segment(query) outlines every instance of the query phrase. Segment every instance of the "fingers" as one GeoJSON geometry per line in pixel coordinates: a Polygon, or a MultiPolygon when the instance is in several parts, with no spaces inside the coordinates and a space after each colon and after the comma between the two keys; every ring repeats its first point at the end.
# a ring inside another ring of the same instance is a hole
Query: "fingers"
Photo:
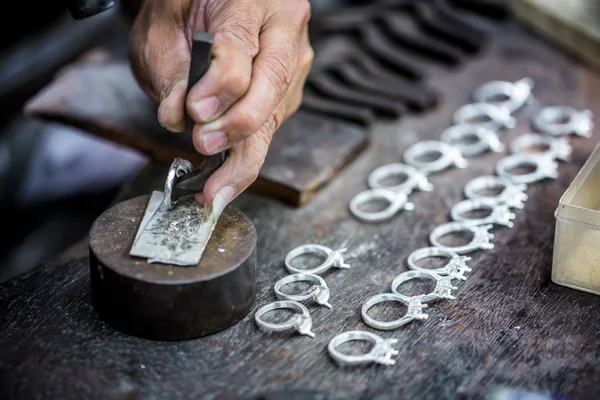
{"type": "Polygon", "coordinates": [[[202,204],[206,202],[209,204],[213,204],[215,196],[219,195],[225,203],[229,203],[239,194],[249,187],[256,179],[263,164],[275,129],[276,119],[282,118],[283,110],[281,107],[277,107],[274,113],[262,127],[254,134],[245,140],[237,144],[231,148],[223,166],[212,174],[205,186],[203,193],[196,196],[196,200],[202,204]]]}
{"type": "MultiPolygon", "coordinates": [[[[208,70],[201,80],[190,90],[186,103],[187,110],[193,120],[200,124],[212,121],[219,117],[233,104],[245,94],[248,89],[251,79],[253,59],[258,52],[260,28],[263,22],[263,13],[256,2],[242,1],[229,2],[215,2],[206,12],[206,17],[209,22],[207,26],[208,31],[214,34],[214,38],[211,64],[208,70]]],[[[213,147],[219,142],[208,142],[207,147],[213,147]]]]}
{"type": "Polygon", "coordinates": [[[189,68],[190,56],[189,45],[183,32],[179,27],[181,16],[171,10],[166,10],[162,7],[144,7],[140,13],[133,27],[130,45],[130,57],[134,74],[147,93],[159,103],[158,118],[161,125],[172,131],[179,132],[184,129],[183,109],[185,100],[187,76],[189,68]]]}
{"type": "MultiPolygon", "coordinates": [[[[282,122],[286,114],[274,114],[273,110],[280,104],[287,94],[290,85],[294,80],[298,58],[298,50],[310,10],[308,2],[300,1],[294,1],[294,12],[280,10],[269,14],[263,25],[259,40],[260,51],[254,60],[251,72],[251,81],[246,93],[221,116],[215,120],[206,124],[197,124],[194,129],[194,142],[198,151],[204,154],[213,154],[224,150],[243,140],[258,131],[268,120],[273,114],[277,119],[273,121],[277,129],[282,122]]],[[[284,5],[288,6],[293,3],[283,0],[284,5]]]]}

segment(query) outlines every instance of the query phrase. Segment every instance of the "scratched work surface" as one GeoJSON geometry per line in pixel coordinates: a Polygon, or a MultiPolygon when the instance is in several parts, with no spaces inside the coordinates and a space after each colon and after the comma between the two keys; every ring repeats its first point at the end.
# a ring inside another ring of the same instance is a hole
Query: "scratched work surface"
{"type": "MultiPolygon", "coordinates": [[[[449,207],[462,199],[461,189],[470,178],[491,172],[500,155],[488,155],[473,160],[467,169],[450,171],[433,178],[434,192],[413,194],[416,210],[379,225],[365,225],[349,217],[346,207],[351,196],[365,188],[366,175],[377,165],[399,160],[403,150],[419,138],[438,138],[454,110],[468,100],[475,85],[493,79],[515,80],[527,75],[535,80],[535,94],[542,104],[556,103],[594,110],[600,127],[600,77],[579,66],[548,45],[511,25],[497,37],[485,54],[459,71],[436,76],[434,83],[447,100],[435,114],[421,119],[404,119],[401,124],[376,127],[372,147],[308,205],[298,210],[253,194],[243,194],[237,203],[255,223],[258,234],[258,294],[254,309],[273,300],[272,284],[286,274],[282,263],[286,252],[303,243],[318,243],[332,247],[347,247],[346,259],[353,267],[347,270],[331,270],[323,275],[331,289],[332,310],[308,304],[314,321],[315,339],[291,333],[260,333],[253,320],[253,312],[233,328],[204,339],[182,342],[151,342],[119,334],[98,319],[90,305],[87,258],[46,266],[0,287],[0,399],[30,399],[157,399],[244,398],[266,391],[300,388],[322,390],[331,398],[426,399],[483,398],[498,386],[515,386],[583,399],[600,399],[600,297],[555,285],[550,281],[555,210],[558,200],[600,137],[599,127],[591,139],[575,139],[573,163],[560,165],[560,179],[531,186],[525,209],[518,212],[514,229],[496,229],[495,250],[473,253],[473,273],[457,292],[457,300],[431,305],[430,318],[387,333],[371,330],[360,320],[360,306],[368,296],[387,291],[394,276],[405,269],[405,259],[412,250],[428,245],[427,237],[433,227],[448,220],[449,207]],[[327,355],[326,344],[335,334],[351,329],[365,329],[399,341],[396,366],[372,366],[350,369],[338,368],[327,355]]],[[[518,114],[520,127],[503,135],[503,142],[528,129],[527,116],[532,107],[518,114]]],[[[374,310],[391,320],[393,308],[374,310]]]]}

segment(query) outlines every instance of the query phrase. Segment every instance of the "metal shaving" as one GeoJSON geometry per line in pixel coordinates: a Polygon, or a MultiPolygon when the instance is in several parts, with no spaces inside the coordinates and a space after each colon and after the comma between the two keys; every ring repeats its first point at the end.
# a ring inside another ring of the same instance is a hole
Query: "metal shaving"
{"type": "Polygon", "coordinates": [[[199,206],[192,198],[180,201],[176,207],[171,210],[163,203],[164,193],[159,191],[154,191],[147,206],[146,211],[138,229],[130,254],[132,256],[147,258],[147,263],[159,263],[189,266],[198,264],[215,227],[219,217],[225,206],[217,198],[213,208],[199,206]]]}

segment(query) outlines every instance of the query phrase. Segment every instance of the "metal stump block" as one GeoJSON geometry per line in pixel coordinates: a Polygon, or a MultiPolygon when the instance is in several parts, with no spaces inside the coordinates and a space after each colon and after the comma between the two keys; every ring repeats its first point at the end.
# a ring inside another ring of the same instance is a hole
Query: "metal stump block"
{"type": "Polygon", "coordinates": [[[190,267],[153,263],[149,263],[144,259],[129,256],[129,251],[150,196],[141,196],[118,204],[103,213],[91,227],[89,244],[92,303],[101,318],[114,327],[128,334],[154,340],[183,340],[206,336],[230,327],[247,315],[253,303],[256,287],[255,273],[256,263],[256,231],[250,219],[232,205],[227,206],[219,220],[199,264],[190,267]]]}

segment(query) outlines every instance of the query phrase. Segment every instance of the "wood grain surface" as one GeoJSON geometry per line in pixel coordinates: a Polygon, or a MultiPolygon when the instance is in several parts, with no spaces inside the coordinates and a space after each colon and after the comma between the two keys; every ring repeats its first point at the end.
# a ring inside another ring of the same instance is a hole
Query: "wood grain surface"
{"type": "MultiPolygon", "coordinates": [[[[256,328],[253,313],[229,330],[203,339],[183,342],[151,342],[123,335],[99,320],[90,304],[87,258],[43,266],[26,276],[0,286],[0,399],[236,399],[274,390],[305,389],[321,390],[331,399],[482,399],[499,387],[518,387],[576,399],[600,399],[600,300],[598,296],[555,285],[550,280],[555,219],[553,215],[559,199],[600,138],[599,127],[591,139],[573,139],[573,162],[559,165],[560,178],[530,186],[525,209],[518,211],[514,229],[496,228],[495,249],[471,253],[473,272],[456,293],[458,299],[431,305],[428,321],[414,322],[393,332],[373,331],[361,321],[360,308],[365,299],[377,293],[388,292],[393,277],[406,269],[406,259],[411,251],[428,245],[428,233],[438,224],[448,221],[450,207],[463,198],[462,188],[471,177],[491,173],[501,154],[472,158],[466,170],[452,170],[432,177],[434,192],[410,195],[417,208],[383,224],[367,225],[350,218],[347,206],[351,197],[366,187],[366,175],[379,164],[401,160],[402,151],[417,140],[438,138],[442,130],[450,124],[452,112],[469,100],[472,90],[480,83],[495,79],[515,80],[529,75],[535,82],[536,103],[518,113],[519,127],[501,134],[503,143],[529,129],[528,114],[541,104],[564,104],[578,108],[589,108],[600,117],[600,77],[566,57],[562,53],[510,23],[498,33],[486,52],[457,71],[437,73],[432,82],[446,100],[435,113],[426,117],[408,117],[398,124],[379,124],[373,132],[373,146],[308,204],[299,210],[248,192],[235,202],[254,221],[258,234],[258,289],[255,309],[274,300],[273,284],[286,274],[282,261],[288,251],[303,243],[319,243],[333,248],[348,247],[345,259],[353,266],[347,270],[332,270],[323,275],[331,289],[333,310],[308,304],[313,320],[314,339],[291,333],[263,333],[256,328]],[[350,369],[337,367],[327,354],[327,342],[339,332],[362,328],[399,341],[396,366],[370,366],[350,369]]],[[[372,311],[380,317],[391,319],[399,309],[381,307],[372,311]]]]}

